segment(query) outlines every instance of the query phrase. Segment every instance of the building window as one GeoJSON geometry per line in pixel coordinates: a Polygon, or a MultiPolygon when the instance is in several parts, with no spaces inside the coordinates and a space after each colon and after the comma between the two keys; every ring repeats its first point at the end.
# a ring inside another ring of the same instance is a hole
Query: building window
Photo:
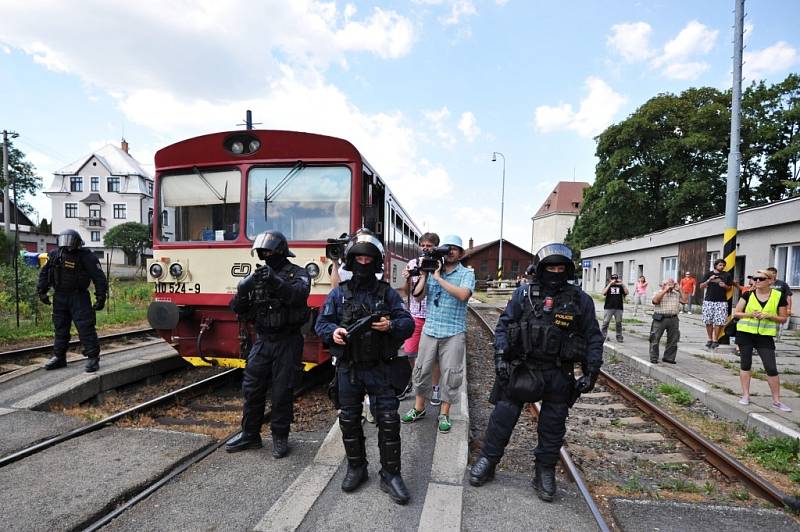
{"type": "Polygon", "coordinates": [[[99,192],[99,180],[100,180],[99,176],[92,176],[91,179],[91,191],[94,192],[99,192]]]}
{"type": "Polygon", "coordinates": [[[620,280],[624,279],[623,272],[623,261],[618,261],[614,263],[614,273],[615,273],[619,276],[620,280]]]}
{"type": "Polygon", "coordinates": [[[152,181],[148,181],[148,192],[150,196],[153,196],[153,183],[152,181]]]}
{"type": "Polygon", "coordinates": [[[104,259],[104,250],[93,250],[93,252],[98,258],[99,259],[104,259]]]}
{"type": "Polygon", "coordinates": [[[120,192],[120,177],[107,177],[107,192],[120,192]]]}
{"type": "Polygon", "coordinates": [[[91,241],[94,242],[100,242],[100,231],[91,231],[91,241]]]}
{"type": "Polygon", "coordinates": [[[715,251],[716,252],[708,252],[707,255],[707,260],[708,266],[707,271],[710,271],[714,269],[714,263],[719,257],[719,252],[715,251]]]}
{"type": "Polygon", "coordinates": [[[78,203],[65,203],[65,218],[78,218],[78,203]]]}
{"type": "Polygon", "coordinates": [[[517,260],[512,260],[511,263],[511,275],[515,277],[519,272],[519,261],[517,260]]]}
{"type": "Polygon", "coordinates": [[[662,258],[661,281],[663,283],[666,279],[671,278],[674,280],[678,278],[677,271],[678,266],[677,265],[678,260],[676,256],[666,257],[662,258]]]}
{"type": "Polygon", "coordinates": [[[161,223],[160,221],[161,226],[165,226],[164,227],[169,225],[169,221],[168,212],[166,209],[162,211],[161,218],[161,223]]]}
{"type": "Polygon", "coordinates": [[[89,218],[88,225],[91,227],[102,227],[101,209],[100,205],[94,204],[89,206],[89,218]]]}
{"type": "Polygon", "coordinates": [[[637,280],[636,274],[637,272],[636,267],[635,260],[629,260],[629,276],[628,283],[631,284],[635,284],[637,280]]]}
{"type": "Polygon", "coordinates": [[[81,176],[70,176],[70,192],[83,192],[83,180],[81,176]]]}
{"type": "Polygon", "coordinates": [[[479,271],[483,274],[484,274],[488,272],[488,260],[482,260],[480,263],[479,267],[479,271]]]}
{"type": "Polygon", "coordinates": [[[775,256],[775,267],[778,271],[778,279],[783,280],[792,287],[800,287],[800,244],[792,244],[794,245],[777,246],[775,256]]]}
{"type": "Polygon", "coordinates": [[[113,204],[113,215],[114,219],[126,219],[126,204],[113,204]]]}

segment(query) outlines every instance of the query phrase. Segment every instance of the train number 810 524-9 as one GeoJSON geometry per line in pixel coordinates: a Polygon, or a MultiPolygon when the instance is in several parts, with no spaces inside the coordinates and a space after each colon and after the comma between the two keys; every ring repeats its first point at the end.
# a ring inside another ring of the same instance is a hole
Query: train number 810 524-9
{"type": "Polygon", "coordinates": [[[157,282],[154,289],[155,293],[201,293],[201,288],[199,283],[195,283],[194,285],[181,282],[157,282]]]}

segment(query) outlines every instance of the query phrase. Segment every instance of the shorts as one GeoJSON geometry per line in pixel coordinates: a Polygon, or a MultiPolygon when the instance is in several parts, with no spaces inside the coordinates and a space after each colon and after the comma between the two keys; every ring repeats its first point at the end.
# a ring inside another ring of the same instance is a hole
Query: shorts
{"type": "Polygon", "coordinates": [[[702,322],[707,325],[724,326],[728,322],[727,302],[704,301],[702,307],[702,322]]]}
{"type": "Polygon", "coordinates": [[[438,338],[423,334],[420,343],[420,351],[411,375],[416,395],[427,395],[431,391],[433,367],[437,363],[441,371],[440,384],[441,401],[451,404],[456,404],[460,402],[460,388],[463,378],[466,350],[466,333],[462,332],[450,337],[438,338]]]}
{"type": "Polygon", "coordinates": [[[425,323],[425,319],[423,318],[413,317],[415,325],[412,335],[403,342],[403,351],[408,358],[416,358],[419,348],[420,339],[425,323]]]}

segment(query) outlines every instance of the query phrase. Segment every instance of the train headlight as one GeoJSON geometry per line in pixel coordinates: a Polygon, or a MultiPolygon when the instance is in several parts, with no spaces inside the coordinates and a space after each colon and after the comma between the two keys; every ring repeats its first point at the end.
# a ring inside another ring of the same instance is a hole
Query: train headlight
{"type": "Polygon", "coordinates": [[[260,141],[254,139],[249,142],[249,152],[251,153],[257,151],[260,147],[260,141]]]}
{"type": "Polygon", "coordinates": [[[177,279],[181,277],[182,276],[184,271],[182,266],[178,263],[174,263],[170,266],[169,271],[170,275],[177,279]]]}
{"type": "Polygon", "coordinates": [[[321,271],[320,267],[316,263],[312,262],[305,265],[305,269],[309,277],[316,279],[320,275],[321,271]]]}
{"type": "Polygon", "coordinates": [[[234,141],[231,145],[231,151],[235,154],[239,155],[243,153],[244,151],[244,144],[240,141],[234,141]]]}
{"type": "Polygon", "coordinates": [[[156,263],[155,263],[150,266],[149,271],[150,275],[154,278],[158,279],[162,276],[164,272],[163,268],[160,264],[156,263]]]}

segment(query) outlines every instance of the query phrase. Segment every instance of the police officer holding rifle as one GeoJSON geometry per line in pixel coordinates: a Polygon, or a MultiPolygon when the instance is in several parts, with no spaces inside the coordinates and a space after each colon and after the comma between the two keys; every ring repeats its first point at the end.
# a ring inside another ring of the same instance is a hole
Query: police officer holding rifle
{"type": "Polygon", "coordinates": [[[344,492],[352,492],[368,479],[365,442],[362,426],[362,403],[365,393],[369,394],[377,422],[381,468],[380,473],[380,488],[398,504],[407,504],[411,497],[401,475],[401,445],[397,395],[407,384],[409,367],[406,361],[397,357],[399,346],[413,333],[414,323],[398,293],[385,282],[374,277],[383,269],[384,251],[382,243],[369,230],[360,230],[347,246],[345,253],[345,268],[353,273],[352,279],[343,282],[329,293],[316,324],[316,332],[330,348],[337,361],[338,398],[340,409],[339,420],[348,466],[341,487],[344,492]],[[396,371],[400,376],[393,378],[396,371]]]}
{"type": "Polygon", "coordinates": [[[225,446],[226,452],[235,452],[262,447],[261,428],[263,423],[267,389],[271,389],[271,428],[273,445],[272,454],[275,459],[283,458],[289,453],[288,437],[293,416],[293,390],[301,374],[302,353],[304,341],[300,329],[308,318],[307,298],[310,291],[310,281],[305,269],[288,261],[288,257],[294,257],[283,234],[277,231],[268,231],[256,236],[251,251],[266,263],[240,282],[229,307],[244,321],[253,325],[257,333],[257,340],[249,353],[242,384],[244,403],[241,433],[231,439],[225,446]]]}
{"type": "Polygon", "coordinates": [[[569,409],[581,393],[589,392],[594,388],[602,363],[603,338],[596,318],[593,300],[579,288],[568,283],[574,276],[573,254],[569,247],[559,243],[545,245],[537,254],[536,278],[528,285],[522,285],[514,293],[496,326],[495,358],[496,380],[490,398],[495,407],[490,417],[480,455],[470,472],[470,484],[479,486],[492,479],[524,404],[541,400],[541,408],[537,426],[538,442],[535,451],[535,474],[533,483],[540,499],[551,502],[556,492],[555,467],[566,431],[565,422],[569,409]],[[575,363],[581,364],[582,376],[576,381],[574,375],[575,363]]]}

